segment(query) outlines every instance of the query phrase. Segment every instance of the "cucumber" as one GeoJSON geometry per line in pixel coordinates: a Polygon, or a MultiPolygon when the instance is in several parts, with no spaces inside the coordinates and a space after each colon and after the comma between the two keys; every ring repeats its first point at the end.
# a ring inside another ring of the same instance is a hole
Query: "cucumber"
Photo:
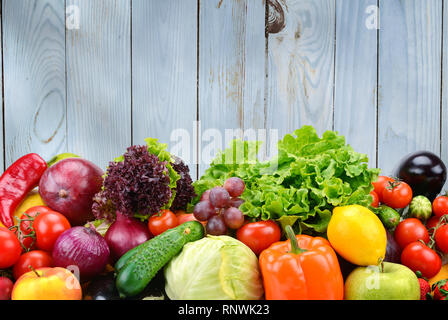
{"type": "Polygon", "coordinates": [[[163,233],[131,250],[120,258],[114,267],[117,273],[116,286],[121,298],[135,296],[142,292],[155,275],[175,256],[180,252],[186,243],[195,241],[201,239],[204,235],[204,229],[202,224],[196,221],[189,221],[175,228],[168,230],[163,233]]]}
{"type": "Polygon", "coordinates": [[[386,229],[391,230],[395,229],[400,222],[400,218],[401,218],[400,214],[395,210],[385,205],[381,205],[379,209],[379,211],[378,215],[381,221],[386,228],[386,229]]]}
{"type": "Polygon", "coordinates": [[[431,217],[432,213],[432,204],[430,200],[424,196],[420,195],[413,198],[410,204],[409,209],[409,216],[413,218],[416,218],[424,222],[431,217]]]}

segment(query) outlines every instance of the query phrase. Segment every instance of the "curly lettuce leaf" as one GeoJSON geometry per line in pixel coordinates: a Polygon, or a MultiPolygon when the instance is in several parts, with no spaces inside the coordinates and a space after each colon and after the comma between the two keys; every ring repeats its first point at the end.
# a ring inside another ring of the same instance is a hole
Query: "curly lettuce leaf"
{"type": "Polygon", "coordinates": [[[204,191],[218,185],[222,185],[228,177],[237,176],[243,179],[246,184],[246,189],[241,198],[246,201],[240,208],[246,216],[256,220],[276,220],[283,224],[292,222],[299,229],[320,233],[325,233],[334,207],[355,204],[367,206],[371,203],[370,191],[374,189],[371,183],[378,177],[379,169],[368,169],[368,157],[364,154],[355,152],[350,145],[346,145],[345,138],[335,132],[327,131],[320,138],[313,127],[305,126],[291,134],[287,134],[278,144],[278,156],[266,162],[249,162],[248,159],[254,154],[249,152],[249,146],[258,146],[258,142],[251,142],[235,140],[230,147],[219,154],[201,179],[194,183],[197,195],[196,203],[204,191]],[[240,153],[239,158],[234,156],[235,148],[240,148],[240,153]],[[235,160],[226,163],[228,159],[235,160]]]}

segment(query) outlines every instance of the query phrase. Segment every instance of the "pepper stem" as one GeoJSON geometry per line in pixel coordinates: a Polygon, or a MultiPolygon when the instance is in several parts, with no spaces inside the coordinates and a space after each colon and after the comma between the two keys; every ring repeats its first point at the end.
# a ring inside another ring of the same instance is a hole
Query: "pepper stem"
{"type": "Polygon", "coordinates": [[[288,224],[285,228],[286,234],[287,234],[287,238],[290,240],[291,246],[291,251],[289,252],[296,254],[300,254],[305,252],[308,251],[300,248],[295,234],[291,226],[289,225],[288,224]]]}

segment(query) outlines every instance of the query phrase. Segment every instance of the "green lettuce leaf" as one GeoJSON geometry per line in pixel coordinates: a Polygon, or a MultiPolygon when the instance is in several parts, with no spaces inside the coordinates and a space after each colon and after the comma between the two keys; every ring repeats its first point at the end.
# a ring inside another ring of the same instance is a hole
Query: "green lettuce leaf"
{"type": "Polygon", "coordinates": [[[287,134],[278,144],[278,155],[269,161],[261,162],[254,160],[261,142],[234,140],[227,149],[219,153],[201,179],[193,183],[198,196],[192,204],[196,203],[203,192],[215,186],[222,185],[227,178],[237,176],[245,181],[246,189],[241,197],[245,202],[240,208],[244,214],[253,220],[267,220],[272,219],[278,221],[283,225],[287,223],[296,224],[295,228],[321,234],[325,232],[334,207],[355,204],[367,206],[371,203],[370,193],[373,189],[371,182],[377,178],[380,170],[368,168],[368,156],[355,152],[351,146],[346,144],[344,137],[333,131],[326,131],[320,139],[313,127],[305,126],[291,134],[287,134]],[[234,154],[238,149],[239,155],[234,154]]]}

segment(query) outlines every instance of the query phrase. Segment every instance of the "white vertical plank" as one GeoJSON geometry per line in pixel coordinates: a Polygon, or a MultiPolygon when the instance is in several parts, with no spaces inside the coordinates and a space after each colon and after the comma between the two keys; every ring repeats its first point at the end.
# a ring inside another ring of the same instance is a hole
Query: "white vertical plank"
{"type": "Polygon", "coordinates": [[[369,163],[370,167],[376,167],[376,136],[377,100],[377,32],[374,22],[379,20],[375,18],[375,10],[378,11],[377,0],[361,0],[357,1],[347,0],[337,0],[336,5],[336,51],[335,80],[334,129],[346,137],[346,141],[357,151],[369,155],[369,163]]]}
{"type": "Polygon", "coordinates": [[[380,6],[379,81],[379,99],[378,103],[379,115],[378,131],[379,137],[378,151],[379,165],[384,174],[391,174],[394,168],[402,157],[411,152],[423,149],[440,154],[440,111],[441,43],[442,21],[442,0],[412,1],[392,1],[380,0],[380,6]]]}
{"type": "MultiPolygon", "coordinates": [[[[441,108],[442,120],[441,153],[442,159],[446,166],[448,163],[448,3],[444,3],[443,6],[443,45],[442,44],[443,51],[442,64],[443,68],[442,73],[442,101],[441,108]]],[[[445,191],[448,186],[448,181],[444,188],[445,191]]]]}
{"type": "Polygon", "coordinates": [[[67,6],[75,6],[79,7],[80,21],[79,29],[67,30],[67,65],[68,147],[69,151],[79,154],[103,168],[117,156],[122,155],[131,143],[131,73],[130,50],[130,0],[95,1],[83,0],[67,0],[67,6]]]}
{"type": "Polygon", "coordinates": [[[54,155],[66,149],[66,105],[65,82],[65,17],[63,1],[41,0],[19,1],[3,0],[3,23],[4,82],[6,161],[7,166],[26,153],[34,152],[49,160],[54,155]]]}
{"type": "Polygon", "coordinates": [[[197,0],[177,0],[159,1],[133,0],[132,5],[132,23],[133,107],[133,138],[134,144],[143,144],[146,137],[158,138],[160,142],[168,143],[168,148],[183,159],[189,165],[191,177],[196,178],[196,165],[192,159],[195,152],[192,141],[196,127],[197,111],[197,0]],[[180,135],[183,131],[187,132],[184,149],[180,135]]]}
{"type": "MultiPolygon", "coordinates": [[[[264,102],[264,55],[264,33],[265,7],[262,0],[201,0],[200,4],[199,27],[199,116],[203,135],[199,150],[201,161],[199,168],[200,176],[208,166],[209,162],[216,154],[217,149],[226,148],[226,129],[261,128],[265,127],[264,102]],[[216,140],[213,148],[209,148],[213,142],[207,134],[222,134],[216,140]]],[[[241,138],[251,138],[240,135],[241,138]]]]}
{"type": "Polygon", "coordinates": [[[268,127],[279,129],[280,137],[287,133],[290,133],[304,125],[313,125],[320,134],[333,127],[333,101],[335,29],[335,0],[288,0],[282,1],[268,0],[273,3],[280,4],[284,14],[285,26],[276,33],[269,34],[269,53],[268,60],[269,68],[268,72],[269,82],[268,112],[267,119],[268,127]]]}
{"type": "MultiPolygon", "coordinates": [[[[2,73],[2,78],[1,76],[0,82],[1,98],[0,103],[1,107],[0,112],[0,123],[1,127],[0,134],[0,172],[3,172],[5,163],[4,162],[4,150],[3,129],[3,125],[4,127],[3,118],[3,109],[4,105],[3,94],[3,56],[1,50],[0,53],[0,69],[2,73]]],[[[0,43],[3,49],[2,35],[2,31],[1,22],[0,25],[0,43]]],[[[0,1],[0,5],[2,9],[0,9],[0,20],[2,20],[2,13],[3,5],[2,1],[0,1]]]]}

